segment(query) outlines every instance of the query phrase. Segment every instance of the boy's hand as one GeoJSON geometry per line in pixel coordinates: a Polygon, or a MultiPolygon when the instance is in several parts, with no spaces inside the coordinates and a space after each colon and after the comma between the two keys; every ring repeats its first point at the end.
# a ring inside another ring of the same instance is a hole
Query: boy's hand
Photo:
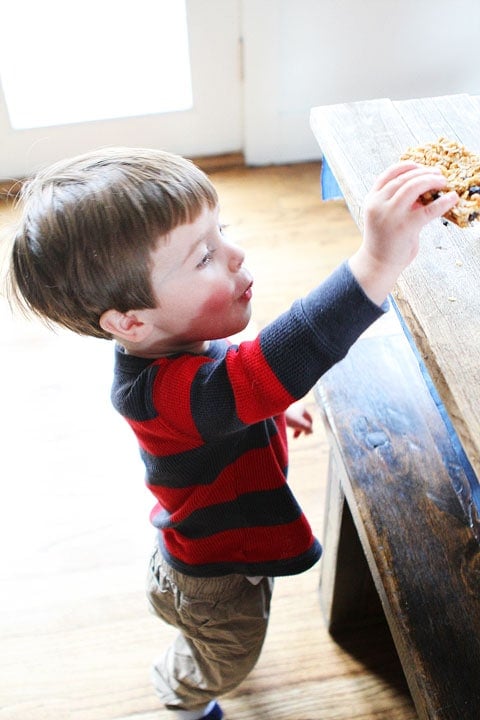
{"type": "Polygon", "coordinates": [[[294,403],[286,410],[286,425],[294,430],[293,437],[295,438],[299,437],[302,433],[311,434],[312,430],[313,419],[309,412],[301,401],[294,403]]]}
{"type": "Polygon", "coordinates": [[[364,217],[365,221],[363,242],[359,249],[349,260],[351,270],[370,299],[380,305],[392,289],[398,277],[403,270],[415,257],[418,252],[420,230],[430,221],[441,216],[455,205],[459,196],[454,192],[445,193],[427,205],[422,204],[419,197],[428,191],[436,192],[444,188],[447,181],[438,167],[425,167],[409,161],[395,164],[378,177],[371,190],[366,197],[364,217]]]}

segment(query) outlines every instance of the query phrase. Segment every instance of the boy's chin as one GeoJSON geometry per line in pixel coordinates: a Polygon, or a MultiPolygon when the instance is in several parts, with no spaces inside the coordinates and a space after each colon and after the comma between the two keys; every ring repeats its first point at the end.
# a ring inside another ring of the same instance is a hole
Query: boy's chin
{"type": "Polygon", "coordinates": [[[229,338],[232,342],[236,344],[245,340],[251,340],[258,335],[258,328],[253,320],[250,320],[244,327],[233,334],[230,335],[229,338]]]}

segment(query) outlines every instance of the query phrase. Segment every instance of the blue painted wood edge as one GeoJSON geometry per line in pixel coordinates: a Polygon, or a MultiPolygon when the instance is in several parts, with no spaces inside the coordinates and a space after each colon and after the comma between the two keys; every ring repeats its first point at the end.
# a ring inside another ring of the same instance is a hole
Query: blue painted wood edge
{"type": "Polygon", "coordinates": [[[323,157],[321,168],[321,195],[323,200],[340,199],[344,196],[342,193],[334,175],[330,168],[327,161],[323,157]]]}

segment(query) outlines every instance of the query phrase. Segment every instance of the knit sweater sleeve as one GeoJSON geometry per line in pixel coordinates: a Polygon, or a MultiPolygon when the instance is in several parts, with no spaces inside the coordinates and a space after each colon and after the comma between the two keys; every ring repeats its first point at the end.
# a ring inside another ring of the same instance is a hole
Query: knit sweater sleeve
{"type": "Polygon", "coordinates": [[[377,306],[368,298],[345,262],[322,283],[305,297],[295,302],[289,311],[267,327],[259,336],[263,355],[279,380],[292,397],[299,398],[306,394],[320,377],[335,364],[344,358],[352,345],[368,327],[388,310],[388,300],[381,306],[377,306]]]}

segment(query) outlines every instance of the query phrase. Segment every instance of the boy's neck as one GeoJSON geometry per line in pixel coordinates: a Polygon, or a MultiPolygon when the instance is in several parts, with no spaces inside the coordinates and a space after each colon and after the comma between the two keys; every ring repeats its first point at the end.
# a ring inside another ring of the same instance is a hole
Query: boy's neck
{"type": "Polygon", "coordinates": [[[162,344],[148,347],[143,347],[133,344],[129,344],[119,341],[119,344],[123,347],[126,354],[133,355],[148,359],[156,359],[173,355],[184,354],[204,354],[209,349],[210,341],[204,341],[187,344],[183,344],[166,346],[162,344]]]}

